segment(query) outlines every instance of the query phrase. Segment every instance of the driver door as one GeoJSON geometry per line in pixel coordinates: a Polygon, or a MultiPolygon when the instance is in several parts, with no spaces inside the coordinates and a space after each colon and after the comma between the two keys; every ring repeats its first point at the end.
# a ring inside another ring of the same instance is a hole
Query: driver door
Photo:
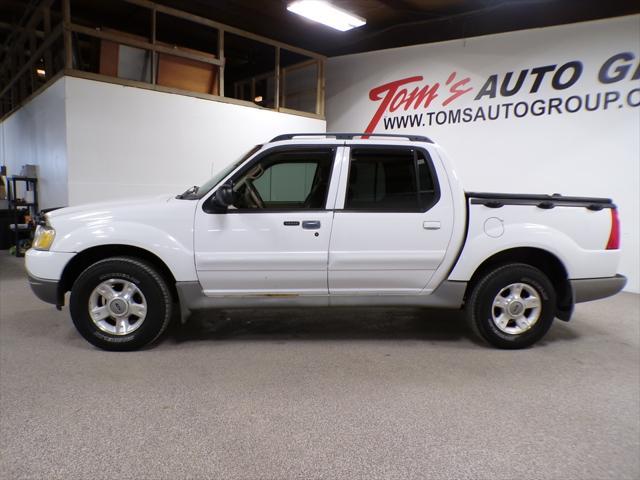
{"type": "Polygon", "coordinates": [[[198,277],[206,295],[272,295],[277,294],[328,295],[327,272],[329,241],[333,218],[332,212],[336,183],[331,178],[338,170],[333,167],[336,154],[344,148],[333,146],[313,146],[270,150],[260,155],[231,178],[234,192],[233,204],[225,213],[206,213],[201,206],[197,209],[195,224],[195,258],[198,277]]]}

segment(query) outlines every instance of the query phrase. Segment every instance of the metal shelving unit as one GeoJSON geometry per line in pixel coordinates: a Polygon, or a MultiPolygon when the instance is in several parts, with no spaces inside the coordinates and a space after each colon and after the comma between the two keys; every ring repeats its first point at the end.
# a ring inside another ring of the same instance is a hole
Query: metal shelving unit
{"type": "Polygon", "coordinates": [[[37,178],[33,177],[17,176],[12,176],[7,178],[8,182],[8,200],[9,208],[13,215],[12,229],[14,234],[14,242],[16,249],[15,255],[19,257],[24,255],[20,253],[20,242],[22,234],[26,232],[30,238],[35,228],[35,223],[32,219],[30,223],[25,224],[19,223],[20,217],[24,214],[28,214],[33,219],[35,219],[38,209],[37,178]],[[18,186],[23,184],[25,192],[33,191],[33,202],[27,202],[17,198],[18,186]]]}

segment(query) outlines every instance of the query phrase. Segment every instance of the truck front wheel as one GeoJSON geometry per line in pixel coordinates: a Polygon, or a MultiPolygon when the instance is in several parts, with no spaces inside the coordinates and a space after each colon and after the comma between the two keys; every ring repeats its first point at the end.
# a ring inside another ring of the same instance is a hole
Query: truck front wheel
{"type": "Polygon", "coordinates": [[[81,273],[74,283],[71,291],[70,310],[75,327],[86,340],[102,349],[120,351],[137,349],[153,342],[166,330],[171,317],[172,298],[166,282],[153,266],[136,258],[128,257],[114,257],[96,262],[81,273]]]}
{"type": "Polygon", "coordinates": [[[556,294],[552,284],[546,275],[538,269],[529,265],[520,263],[512,263],[498,267],[482,276],[475,285],[467,303],[467,316],[472,330],[483,339],[495,347],[507,349],[516,349],[528,347],[543,337],[549,329],[555,316],[556,294]]]}

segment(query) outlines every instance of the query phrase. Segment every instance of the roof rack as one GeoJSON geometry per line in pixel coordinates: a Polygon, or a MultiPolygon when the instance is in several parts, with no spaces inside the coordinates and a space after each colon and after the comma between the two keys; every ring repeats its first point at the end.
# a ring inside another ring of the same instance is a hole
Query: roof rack
{"type": "Polygon", "coordinates": [[[308,137],[310,136],[333,137],[338,140],[351,140],[355,137],[380,137],[403,138],[407,139],[411,141],[416,141],[430,143],[434,142],[425,136],[409,134],[392,134],[370,133],[295,133],[293,134],[285,134],[277,136],[270,140],[270,144],[272,142],[294,139],[296,137],[308,137]]]}

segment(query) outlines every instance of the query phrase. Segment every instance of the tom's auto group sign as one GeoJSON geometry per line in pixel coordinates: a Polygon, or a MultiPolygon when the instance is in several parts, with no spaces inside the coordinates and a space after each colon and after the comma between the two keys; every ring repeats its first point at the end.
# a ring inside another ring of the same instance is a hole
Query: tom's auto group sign
{"type": "Polygon", "coordinates": [[[640,88],[635,81],[640,80],[640,60],[634,52],[623,51],[606,58],[594,72],[586,72],[583,61],[573,60],[560,64],[534,66],[516,71],[490,74],[487,78],[473,79],[453,71],[446,78],[429,80],[423,75],[405,77],[371,88],[368,99],[376,104],[376,110],[364,131],[372,134],[379,126],[386,130],[493,120],[602,110],[613,108],[636,108],[640,106],[640,88]],[[594,75],[596,81],[604,88],[593,92],[571,94],[571,90],[588,74],[594,75]],[[528,97],[519,101],[510,101],[511,97],[524,94],[528,97]],[[541,95],[546,92],[568,93],[563,95],[541,95]],[[464,103],[464,107],[456,108],[464,103]]]}

